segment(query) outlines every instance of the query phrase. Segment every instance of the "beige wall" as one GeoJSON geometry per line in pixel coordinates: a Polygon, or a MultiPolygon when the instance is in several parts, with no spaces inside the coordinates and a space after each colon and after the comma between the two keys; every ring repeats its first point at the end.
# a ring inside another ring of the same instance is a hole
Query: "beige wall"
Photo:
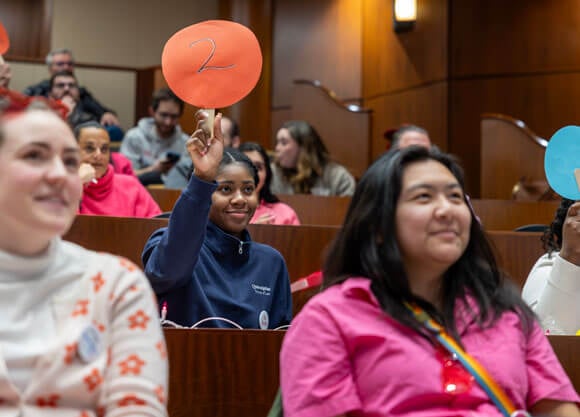
{"type": "Polygon", "coordinates": [[[52,35],[52,47],[67,47],[73,49],[77,62],[134,67],[145,67],[159,65],[162,49],[166,40],[179,29],[200,21],[217,18],[218,12],[218,0],[54,0],[52,35]]]}
{"type": "MultiPolygon", "coordinates": [[[[89,88],[89,90],[98,101],[107,106],[114,109],[117,113],[123,129],[131,128],[135,117],[136,71],[120,70],[109,70],[82,68],[77,68],[75,72],[80,84],[89,88]]],[[[18,91],[22,91],[28,86],[47,77],[47,70],[45,65],[28,63],[12,62],[13,77],[10,84],[11,88],[18,91]]]]}
{"type": "MultiPolygon", "coordinates": [[[[126,67],[127,70],[90,69],[78,67],[75,72],[80,84],[86,87],[102,104],[115,110],[124,129],[132,128],[135,118],[136,73],[133,69],[160,65],[162,48],[166,40],[177,30],[199,21],[218,18],[218,0],[99,0],[54,0],[51,48],[66,47],[72,49],[75,55],[75,59],[78,63],[126,67]]],[[[45,65],[20,62],[12,62],[13,76],[10,87],[21,92],[25,87],[46,78],[48,73],[45,65]]]]}

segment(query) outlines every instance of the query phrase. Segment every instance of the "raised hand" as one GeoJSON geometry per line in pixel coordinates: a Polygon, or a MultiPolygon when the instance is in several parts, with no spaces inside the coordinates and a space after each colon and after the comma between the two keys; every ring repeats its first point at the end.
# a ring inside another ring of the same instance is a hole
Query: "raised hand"
{"type": "Polygon", "coordinates": [[[562,245],[560,253],[561,257],[566,260],[577,265],[580,265],[580,202],[576,202],[569,207],[562,229],[562,245]]]}
{"type": "Polygon", "coordinates": [[[82,185],[86,184],[90,182],[94,182],[96,174],[96,172],[93,166],[87,163],[82,163],[79,168],[79,175],[81,179],[82,185]]]}
{"type": "Polygon", "coordinates": [[[195,131],[191,136],[186,143],[187,150],[192,160],[194,169],[194,175],[203,180],[210,182],[214,181],[217,174],[219,165],[222,159],[224,147],[223,136],[221,129],[221,113],[216,116],[214,122],[214,134],[212,137],[206,123],[208,114],[199,109],[195,115],[197,126],[195,131]]]}

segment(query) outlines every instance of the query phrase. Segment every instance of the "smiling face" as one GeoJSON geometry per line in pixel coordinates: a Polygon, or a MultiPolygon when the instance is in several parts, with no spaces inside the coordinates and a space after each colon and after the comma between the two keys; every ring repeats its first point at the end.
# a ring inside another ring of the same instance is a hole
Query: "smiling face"
{"type": "Polygon", "coordinates": [[[51,112],[37,110],[3,120],[4,139],[0,147],[0,224],[0,248],[21,255],[32,255],[45,249],[52,238],[65,233],[73,221],[78,208],[82,189],[78,171],[80,160],[78,146],[71,130],[64,122],[51,112]]]}
{"type": "Polygon", "coordinates": [[[219,188],[212,194],[212,204],[210,210],[209,217],[212,222],[226,232],[240,238],[244,229],[246,228],[258,204],[258,200],[254,178],[246,166],[238,161],[224,166],[215,178],[219,188]]]}
{"type": "Polygon", "coordinates": [[[462,190],[456,178],[443,164],[433,160],[425,160],[409,164],[404,170],[401,187],[401,193],[397,202],[395,218],[396,224],[396,236],[406,270],[410,280],[419,275],[409,271],[417,271],[418,266],[422,266],[427,270],[443,272],[459,259],[467,247],[470,236],[471,215],[462,190]]]}
{"type": "Polygon", "coordinates": [[[93,127],[85,127],[80,130],[78,142],[80,148],[81,162],[91,164],[95,170],[95,177],[100,178],[105,174],[108,168],[110,157],[110,139],[108,133],[105,129],[93,127]]]}
{"type": "Polygon", "coordinates": [[[276,162],[283,168],[290,168],[288,169],[296,168],[300,151],[300,146],[296,140],[291,136],[289,130],[286,128],[281,128],[278,132],[276,138],[275,154],[276,162]]]}

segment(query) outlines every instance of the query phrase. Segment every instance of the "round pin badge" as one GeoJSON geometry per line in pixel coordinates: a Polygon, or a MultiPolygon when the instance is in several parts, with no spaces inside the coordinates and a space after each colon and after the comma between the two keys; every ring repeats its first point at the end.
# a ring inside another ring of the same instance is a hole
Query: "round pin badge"
{"type": "Polygon", "coordinates": [[[79,357],[83,362],[88,363],[94,360],[98,357],[102,350],[102,341],[101,336],[95,326],[91,324],[86,327],[82,332],[78,343],[77,352],[79,357]]]}
{"type": "Polygon", "coordinates": [[[259,315],[259,323],[260,329],[268,329],[269,323],[269,316],[267,312],[268,311],[262,310],[259,315]]]}

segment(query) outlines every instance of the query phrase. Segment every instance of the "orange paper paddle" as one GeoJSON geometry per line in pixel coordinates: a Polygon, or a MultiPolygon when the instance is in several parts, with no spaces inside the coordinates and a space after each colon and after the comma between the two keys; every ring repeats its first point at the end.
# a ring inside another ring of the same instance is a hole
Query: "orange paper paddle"
{"type": "Polygon", "coordinates": [[[209,20],[189,26],[175,33],[165,44],[162,55],[162,70],[169,87],[184,101],[197,107],[208,110],[210,116],[209,125],[213,126],[213,109],[231,106],[249,94],[259,80],[262,66],[262,56],[259,43],[252,31],[243,25],[231,21],[221,20],[209,20]]]}

